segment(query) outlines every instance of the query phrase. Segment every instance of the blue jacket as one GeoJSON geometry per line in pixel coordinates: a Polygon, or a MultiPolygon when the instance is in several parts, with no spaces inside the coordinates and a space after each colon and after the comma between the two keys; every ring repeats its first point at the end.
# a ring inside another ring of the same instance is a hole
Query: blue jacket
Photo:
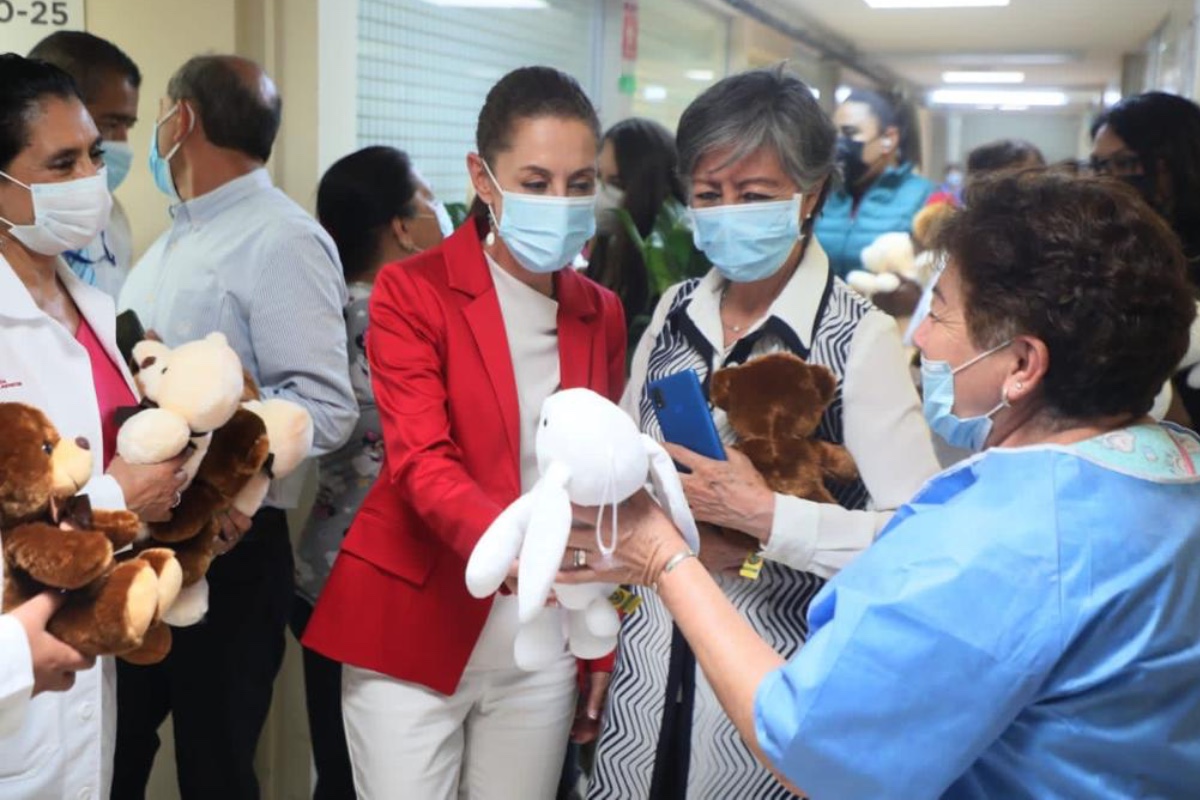
{"type": "Polygon", "coordinates": [[[931,182],[913,173],[913,164],[907,163],[886,169],[868,189],[855,212],[852,196],[842,188],[831,193],[815,226],[815,234],[828,255],[831,268],[837,276],[844,278],[849,271],[862,268],[860,253],[879,236],[889,232],[909,232],[913,216],[923,207],[935,188],[931,182]]]}

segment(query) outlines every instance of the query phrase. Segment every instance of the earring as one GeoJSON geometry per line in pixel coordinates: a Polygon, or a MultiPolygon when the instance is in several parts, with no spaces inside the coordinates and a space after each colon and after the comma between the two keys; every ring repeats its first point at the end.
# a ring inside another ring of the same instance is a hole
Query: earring
{"type": "Polygon", "coordinates": [[[1015,387],[1018,392],[1023,391],[1024,386],[1022,381],[1018,381],[1015,385],[1015,387]]]}
{"type": "Polygon", "coordinates": [[[485,238],[485,243],[487,247],[491,247],[495,245],[496,236],[495,232],[499,224],[492,207],[488,204],[489,230],[485,238]]]}

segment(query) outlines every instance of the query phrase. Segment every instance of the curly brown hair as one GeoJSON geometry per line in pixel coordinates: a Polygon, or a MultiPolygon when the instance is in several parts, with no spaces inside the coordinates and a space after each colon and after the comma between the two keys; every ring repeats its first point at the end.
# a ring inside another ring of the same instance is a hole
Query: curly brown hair
{"type": "Polygon", "coordinates": [[[946,221],[937,239],[962,280],[965,316],[972,342],[982,350],[1021,334],[1038,337],[1047,347],[1051,358],[1043,383],[1047,411],[1057,417],[1079,420],[1127,414],[1143,415],[1186,351],[1189,327],[1197,312],[1187,282],[1185,259],[1179,241],[1165,222],[1130,188],[1112,179],[1079,178],[1042,171],[1028,171],[983,179],[968,190],[964,209],[946,221]]]}

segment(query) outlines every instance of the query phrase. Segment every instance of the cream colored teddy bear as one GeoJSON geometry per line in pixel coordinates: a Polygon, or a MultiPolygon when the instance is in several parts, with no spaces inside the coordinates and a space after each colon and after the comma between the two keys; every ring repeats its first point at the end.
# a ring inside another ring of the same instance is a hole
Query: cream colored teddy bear
{"type": "Polygon", "coordinates": [[[203,339],[191,341],[173,349],[158,340],[144,340],[133,347],[135,380],[142,395],[143,408],[123,423],[117,435],[117,452],[125,461],[135,464],[161,463],[180,454],[189,443],[195,447],[184,466],[190,483],[210,443],[212,431],[227,423],[239,406],[244,385],[241,361],[222,333],[212,333],[203,339]]]}

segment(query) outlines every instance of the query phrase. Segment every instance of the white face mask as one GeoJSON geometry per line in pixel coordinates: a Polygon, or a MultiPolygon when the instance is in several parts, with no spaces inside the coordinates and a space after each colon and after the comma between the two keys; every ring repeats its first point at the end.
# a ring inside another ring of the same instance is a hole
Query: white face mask
{"type": "Polygon", "coordinates": [[[608,184],[601,184],[597,193],[595,210],[598,230],[602,233],[609,234],[616,232],[620,227],[620,220],[616,212],[624,205],[625,195],[624,191],[608,184]]]}
{"type": "Polygon", "coordinates": [[[597,193],[596,206],[599,211],[610,210],[623,207],[625,196],[625,192],[621,189],[609,184],[601,184],[597,193]]]}
{"type": "Polygon", "coordinates": [[[112,199],[107,184],[106,170],[102,167],[97,174],[89,177],[64,182],[25,184],[0,170],[0,175],[29,190],[33,197],[34,223],[20,226],[1,216],[0,221],[10,226],[9,234],[32,251],[48,256],[57,256],[67,251],[80,249],[93,241],[108,224],[112,206],[112,199]]]}

